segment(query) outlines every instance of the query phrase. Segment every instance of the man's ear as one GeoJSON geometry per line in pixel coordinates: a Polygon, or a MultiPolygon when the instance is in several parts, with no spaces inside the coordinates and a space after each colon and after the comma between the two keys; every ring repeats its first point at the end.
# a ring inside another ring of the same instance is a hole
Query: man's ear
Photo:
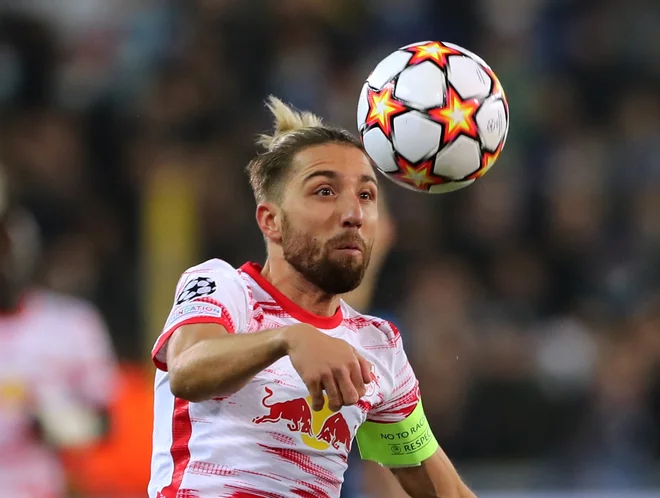
{"type": "Polygon", "coordinates": [[[275,243],[281,243],[281,209],[273,203],[269,202],[258,203],[256,211],[256,221],[265,238],[275,243]]]}

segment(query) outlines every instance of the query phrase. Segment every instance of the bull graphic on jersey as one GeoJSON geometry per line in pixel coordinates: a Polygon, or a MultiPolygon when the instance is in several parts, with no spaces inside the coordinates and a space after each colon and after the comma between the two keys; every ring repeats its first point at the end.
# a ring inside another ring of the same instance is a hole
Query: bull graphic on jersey
{"type": "Polygon", "coordinates": [[[270,423],[275,423],[284,420],[288,422],[287,426],[290,431],[301,432],[312,436],[313,434],[311,425],[312,417],[311,409],[305,399],[301,398],[268,404],[267,400],[273,396],[273,391],[266,386],[267,396],[263,399],[262,404],[270,410],[266,415],[254,418],[253,422],[257,424],[270,423]]]}
{"type": "Polygon", "coordinates": [[[343,415],[339,412],[333,413],[328,409],[326,396],[326,404],[320,412],[312,412],[311,407],[311,397],[295,399],[272,403],[268,401],[273,395],[273,391],[265,386],[266,395],[262,402],[263,406],[268,409],[268,414],[253,418],[253,423],[257,424],[287,422],[287,427],[290,431],[301,433],[303,443],[315,449],[322,450],[331,447],[338,450],[342,444],[346,451],[350,451],[352,437],[352,433],[343,415]]]}
{"type": "Polygon", "coordinates": [[[320,440],[325,442],[330,445],[335,449],[339,449],[342,443],[348,452],[350,449],[352,436],[346,421],[340,413],[336,413],[325,420],[320,431],[315,437],[320,440]]]}
{"type": "Polygon", "coordinates": [[[186,284],[179,294],[176,301],[176,306],[193,300],[197,298],[209,295],[215,292],[217,288],[216,282],[207,277],[197,277],[186,283],[186,284]]]}

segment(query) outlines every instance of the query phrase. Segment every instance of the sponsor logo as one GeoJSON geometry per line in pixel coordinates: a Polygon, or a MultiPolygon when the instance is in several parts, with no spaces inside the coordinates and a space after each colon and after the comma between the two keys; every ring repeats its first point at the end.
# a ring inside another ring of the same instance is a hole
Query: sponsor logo
{"type": "Polygon", "coordinates": [[[331,447],[337,450],[342,446],[348,452],[351,446],[352,434],[346,421],[341,412],[332,412],[327,405],[327,398],[324,406],[320,411],[316,412],[311,409],[311,396],[276,402],[270,402],[274,392],[266,386],[266,395],[262,401],[263,406],[269,410],[266,414],[252,419],[255,424],[277,423],[283,421],[287,421],[287,428],[292,432],[297,432],[301,434],[302,442],[313,449],[325,450],[331,447]]]}
{"type": "Polygon", "coordinates": [[[166,324],[166,327],[173,324],[181,319],[185,319],[191,316],[206,316],[223,317],[223,311],[221,307],[216,305],[205,303],[195,303],[188,305],[177,307],[171,312],[166,324]]]}

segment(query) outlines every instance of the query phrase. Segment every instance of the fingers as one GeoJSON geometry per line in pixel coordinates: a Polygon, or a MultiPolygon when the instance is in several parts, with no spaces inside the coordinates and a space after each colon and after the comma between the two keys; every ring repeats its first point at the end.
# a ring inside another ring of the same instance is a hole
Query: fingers
{"type": "Polygon", "coordinates": [[[315,381],[311,381],[306,384],[312,400],[312,409],[315,411],[320,411],[323,407],[325,403],[325,400],[323,392],[323,386],[320,380],[315,381]]]}
{"type": "Polygon", "coordinates": [[[355,404],[359,400],[360,396],[358,389],[354,384],[352,378],[349,367],[344,366],[340,368],[337,368],[333,373],[340,390],[342,398],[342,404],[345,406],[349,406],[355,404]]]}
{"type": "MultiPolygon", "coordinates": [[[[339,388],[332,373],[330,372],[322,377],[322,383],[328,398],[328,407],[333,411],[338,411],[343,405],[343,398],[339,388]]],[[[323,406],[321,404],[321,409],[323,406]]]]}
{"type": "Polygon", "coordinates": [[[311,399],[311,407],[315,412],[324,409],[326,397],[328,408],[333,411],[338,411],[344,406],[354,405],[365,395],[367,390],[365,385],[372,382],[372,364],[364,358],[351,346],[344,341],[337,339],[330,339],[330,345],[335,347],[324,348],[324,361],[312,360],[309,355],[303,357],[307,361],[311,361],[308,368],[303,368],[304,364],[299,365],[292,354],[292,363],[298,372],[305,371],[309,375],[301,375],[309,391],[311,399]]]}
{"type": "Polygon", "coordinates": [[[366,393],[366,389],[365,384],[361,371],[361,366],[357,360],[350,365],[350,379],[352,384],[355,388],[358,395],[358,399],[363,397],[366,393]]]}
{"type": "Polygon", "coordinates": [[[368,385],[372,380],[371,374],[373,366],[371,363],[356,352],[356,356],[359,363],[363,382],[368,385]]]}

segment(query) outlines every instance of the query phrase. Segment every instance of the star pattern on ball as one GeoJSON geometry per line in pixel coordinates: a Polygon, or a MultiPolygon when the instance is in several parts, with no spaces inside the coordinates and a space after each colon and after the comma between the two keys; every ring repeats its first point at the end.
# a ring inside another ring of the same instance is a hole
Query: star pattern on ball
{"type": "Polygon", "coordinates": [[[392,174],[395,178],[416,188],[425,191],[429,191],[432,186],[446,183],[445,179],[434,174],[433,172],[434,164],[432,160],[427,160],[417,164],[411,163],[401,156],[397,156],[397,163],[399,167],[399,172],[392,174]]]}
{"type": "Polygon", "coordinates": [[[467,179],[472,181],[472,179],[476,180],[484,176],[491,168],[497,160],[503,147],[500,145],[495,152],[484,152],[482,155],[480,168],[475,172],[470,175],[467,179]]]}
{"type": "Polygon", "coordinates": [[[394,87],[393,81],[383,87],[380,91],[376,91],[369,88],[367,95],[369,110],[366,120],[367,127],[378,126],[389,140],[392,135],[392,121],[394,117],[407,111],[408,110],[404,104],[394,99],[393,95],[394,87]]]}
{"type": "Polygon", "coordinates": [[[450,55],[461,55],[461,52],[446,46],[439,42],[430,42],[425,44],[412,46],[405,49],[407,51],[412,53],[413,55],[407,65],[415,65],[428,60],[435,62],[439,67],[444,68],[447,66],[447,57],[450,55]]]}
{"type": "Polygon", "coordinates": [[[453,87],[449,86],[447,92],[447,98],[445,106],[432,109],[428,111],[430,117],[443,125],[443,143],[446,144],[451,142],[462,134],[475,139],[479,137],[478,127],[475,121],[475,115],[480,106],[479,102],[474,99],[463,100],[453,87]]]}

